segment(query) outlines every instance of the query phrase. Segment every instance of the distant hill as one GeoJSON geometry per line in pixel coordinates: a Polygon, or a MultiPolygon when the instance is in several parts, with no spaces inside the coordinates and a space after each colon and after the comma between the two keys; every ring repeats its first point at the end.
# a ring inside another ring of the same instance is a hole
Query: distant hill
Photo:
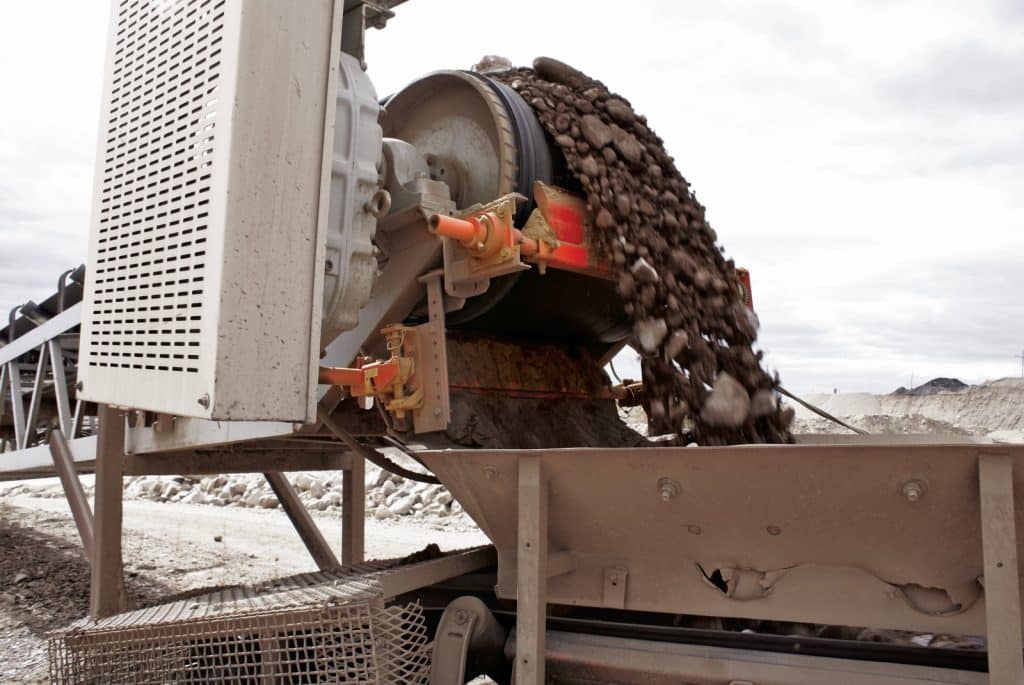
{"type": "Polygon", "coordinates": [[[966,383],[954,378],[949,378],[939,377],[931,380],[923,384],[910,389],[901,386],[892,393],[894,395],[911,395],[915,396],[928,395],[939,393],[958,392],[969,387],[966,383]]]}

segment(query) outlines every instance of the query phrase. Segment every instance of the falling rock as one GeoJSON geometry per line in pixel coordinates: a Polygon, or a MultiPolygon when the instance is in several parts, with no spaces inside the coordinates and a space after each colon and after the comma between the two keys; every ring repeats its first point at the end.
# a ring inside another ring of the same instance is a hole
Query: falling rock
{"type": "Polygon", "coordinates": [[[694,276],[694,283],[697,288],[703,291],[707,290],[712,278],[711,274],[705,269],[698,269],[694,276]]]}
{"type": "Polygon", "coordinates": [[[452,497],[451,493],[446,490],[438,491],[434,501],[443,505],[447,505],[452,502],[453,497],[452,497]]]}
{"type": "Polygon", "coordinates": [[[180,492],[180,486],[173,481],[167,485],[163,492],[163,496],[169,499],[179,494],[180,492]]]}
{"type": "Polygon", "coordinates": [[[560,147],[565,148],[575,148],[575,140],[570,136],[566,134],[560,134],[555,137],[555,141],[560,147]]]}
{"type": "Polygon", "coordinates": [[[314,480],[311,484],[308,490],[309,493],[312,498],[317,499],[322,498],[325,493],[325,489],[322,483],[318,480],[314,480]]]}
{"type": "Polygon", "coordinates": [[[260,499],[263,497],[264,493],[258,489],[254,489],[246,495],[242,501],[246,506],[254,508],[259,506],[260,499]]]}
{"type": "Polygon", "coordinates": [[[659,282],[659,276],[656,269],[642,257],[636,260],[630,270],[638,282],[651,284],[659,282]]]}
{"type": "Polygon", "coordinates": [[[606,209],[602,208],[598,213],[595,222],[597,228],[604,230],[608,230],[615,227],[616,223],[611,213],[606,209]]]}
{"type": "Polygon", "coordinates": [[[620,193],[616,195],[615,200],[616,209],[621,216],[629,216],[631,212],[631,201],[630,196],[624,193],[620,193]]]}
{"type": "Polygon", "coordinates": [[[744,424],[749,416],[751,407],[751,400],[747,392],[739,382],[728,373],[722,372],[717,377],[710,394],[701,413],[701,418],[707,423],[712,426],[724,428],[735,428],[744,424]]]}
{"type": "Polygon", "coordinates": [[[631,107],[620,99],[616,98],[610,98],[605,103],[605,109],[611,118],[621,124],[626,125],[631,124],[635,119],[635,115],[631,107]]]}
{"type": "Polygon", "coordinates": [[[397,491],[397,485],[393,481],[389,480],[385,481],[382,487],[382,492],[386,498],[387,497],[397,491]]]}
{"type": "Polygon", "coordinates": [[[233,496],[239,496],[245,493],[247,488],[247,484],[243,481],[236,481],[230,484],[230,491],[233,496]]]}
{"type": "Polygon", "coordinates": [[[582,173],[592,178],[600,175],[600,167],[596,159],[592,156],[585,156],[580,163],[580,169],[582,173]]]}
{"type": "Polygon", "coordinates": [[[383,505],[379,505],[374,512],[374,517],[379,520],[387,519],[392,517],[393,515],[389,508],[383,505]]]}
{"type": "Polygon", "coordinates": [[[792,423],[795,417],[795,411],[791,406],[786,406],[781,411],[779,415],[780,422],[784,428],[788,428],[792,423]]]}
{"type": "Polygon", "coordinates": [[[640,162],[643,157],[643,147],[634,135],[616,126],[611,129],[611,139],[614,147],[625,160],[635,164],[640,162]]]}
{"type": "Polygon", "coordinates": [[[664,319],[658,318],[654,319],[647,319],[637,322],[634,327],[634,332],[643,350],[647,352],[655,352],[666,336],[668,331],[667,325],[664,319]]]}
{"type": "Polygon", "coordinates": [[[301,491],[308,491],[314,481],[312,477],[304,473],[299,473],[294,480],[294,486],[301,491]]]}
{"type": "Polygon", "coordinates": [[[772,415],[776,411],[776,407],[774,393],[769,389],[761,389],[756,391],[751,397],[750,410],[750,414],[752,418],[758,418],[764,416],[772,415]]]}
{"type": "Polygon", "coordinates": [[[590,145],[596,149],[600,149],[612,141],[612,129],[595,115],[591,114],[582,116],[580,126],[582,135],[590,145]]]}
{"type": "Polygon", "coordinates": [[[591,81],[585,74],[565,63],[549,57],[538,57],[533,61],[533,66],[538,75],[546,80],[566,85],[575,90],[585,87],[591,81]]]}
{"type": "Polygon", "coordinates": [[[314,502],[310,503],[309,507],[313,510],[322,511],[326,509],[329,505],[326,500],[321,499],[314,502]]]}
{"type": "Polygon", "coordinates": [[[676,330],[669,338],[665,346],[665,354],[668,359],[674,359],[689,345],[689,336],[687,332],[682,330],[676,330]]]}
{"type": "Polygon", "coordinates": [[[269,509],[278,507],[279,503],[277,497],[269,495],[261,496],[258,502],[258,506],[261,508],[269,509]]]}

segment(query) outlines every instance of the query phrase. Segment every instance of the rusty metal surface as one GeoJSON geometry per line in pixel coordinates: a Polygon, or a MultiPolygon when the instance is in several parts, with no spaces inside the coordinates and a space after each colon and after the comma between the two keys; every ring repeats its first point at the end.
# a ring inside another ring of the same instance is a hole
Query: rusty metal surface
{"type": "Polygon", "coordinates": [[[845,685],[984,685],[991,682],[986,674],[953,669],[790,654],[777,654],[730,648],[688,645],[550,631],[547,636],[547,666],[552,681],[564,685],[663,685],[696,684],[819,685],[825,683],[841,683],[845,685]]]}
{"type": "MultiPolygon", "coordinates": [[[[1015,487],[1022,488],[1024,445],[834,444],[705,448],[577,449],[537,451],[449,451],[421,453],[424,463],[436,473],[493,541],[499,553],[499,596],[515,597],[518,462],[523,455],[539,455],[550,487],[550,553],[572,552],[576,567],[548,582],[549,602],[603,607],[603,580],[609,567],[622,567],[628,574],[624,605],[626,609],[715,616],[773,619],[972,634],[985,633],[982,547],[978,484],[978,457],[986,453],[1006,454],[1015,462],[1015,487]]],[[[1017,508],[1017,547],[1023,545],[1024,512],[1017,508]]]]}

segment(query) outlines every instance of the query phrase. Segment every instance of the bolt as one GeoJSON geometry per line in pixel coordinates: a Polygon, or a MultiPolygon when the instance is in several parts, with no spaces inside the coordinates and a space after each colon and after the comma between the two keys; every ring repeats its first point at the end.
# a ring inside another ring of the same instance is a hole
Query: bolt
{"type": "Polygon", "coordinates": [[[698,535],[698,536],[702,534],[702,528],[697,525],[688,525],[687,529],[689,533],[694,535],[698,535]]]}
{"type": "Polygon", "coordinates": [[[199,397],[197,401],[199,405],[205,409],[208,409],[210,405],[210,398],[209,394],[204,394],[199,397]]]}
{"type": "Polygon", "coordinates": [[[918,481],[909,481],[903,485],[902,492],[908,501],[912,502],[916,502],[922,497],[924,489],[922,483],[918,481]]]}
{"type": "Polygon", "coordinates": [[[459,625],[463,625],[467,623],[469,619],[468,613],[464,610],[456,610],[454,618],[455,623],[459,625]]]}
{"type": "Polygon", "coordinates": [[[78,381],[76,384],[76,390],[81,391],[84,389],[84,385],[83,381],[78,381]]]}
{"type": "Polygon", "coordinates": [[[484,470],[485,477],[489,480],[495,480],[498,475],[497,469],[491,466],[486,466],[484,470]]]}
{"type": "Polygon", "coordinates": [[[657,485],[662,501],[667,502],[676,496],[681,493],[681,487],[677,481],[666,477],[663,477],[658,480],[657,485]]]}
{"type": "Polygon", "coordinates": [[[780,535],[782,531],[780,527],[774,525],[770,525],[765,529],[769,535],[776,536],[780,535]]]}
{"type": "Polygon", "coordinates": [[[434,415],[440,417],[442,413],[442,411],[440,407],[435,407],[434,412],[433,410],[434,415]]]}

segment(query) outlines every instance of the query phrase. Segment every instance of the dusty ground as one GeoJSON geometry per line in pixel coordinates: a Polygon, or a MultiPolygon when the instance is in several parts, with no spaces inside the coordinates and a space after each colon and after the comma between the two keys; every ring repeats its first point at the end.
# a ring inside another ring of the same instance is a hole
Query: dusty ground
{"type": "MultiPolygon", "coordinates": [[[[124,551],[127,590],[140,606],[167,601],[171,596],[200,588],[252,582],[316,569],[283,511],[125,500],[124,551]]],[[[47,682],[47,671],[46,635],[82,617],[87,611],[89,572],[70,513],[63,499],[19,495],[0,498],[0,682],[47,682]]],[[[400,523],[369,518],[366,522],[367,558],[385,558],[406,555],[434,542],[446,551],[483,543],[483,534],[464,525],[451,529],[435,521],[404,520],[400,523]]],[[[338,514],[314,512],[314,517],[335,551],[340,555],[341,523],[338,514]]],[[[49,489],[46,483],[40,483],[40,490],[49,489]]]]}

